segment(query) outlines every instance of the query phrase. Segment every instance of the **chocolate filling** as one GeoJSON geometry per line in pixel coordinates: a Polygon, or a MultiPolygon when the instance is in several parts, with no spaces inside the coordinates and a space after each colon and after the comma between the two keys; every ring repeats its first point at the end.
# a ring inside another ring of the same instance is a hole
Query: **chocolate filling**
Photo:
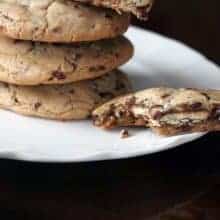
{"type": "Polygon", "coordinates": [[[42,104],[40,102],[36,102],[34,105],[35,110],[38,110],[41,106],[42,104]]]}
{"type": "Polygon", "coordinates": [[[145,113],[135,114],[134,109],[135,107],[142,108],[147,110],[148,108],[144,101],[137,103],[137,100],[135,96],[131,96],[126,100],[124,104],[116,105],[113,104],[109,106],[109,110],[104,114],[100,116],[96,116],[94,119],[96,125],[101,126],[108,128],[114,127],[118,125],[122,125],[127,124],[127,125],[148,126],[150,122],[151,127],[157,127],[170,126],[176,128],[180,128],[184,130],[189,130],[189,128],[199,124],[204,123],[208,120],[209,121],[216,121],[216,120],[220,121],[220,105],[216,105],[211,112],[208,109],[204,108],[202,102],[196,102],[190,105],[184,104],[175,107],[175,109],[170,109],[164,112],[164,106],[158,105],[153,106],[149,109],[149,113],[145,113]],[[162,117],[170,114],[186,114],[186,118],[180,118],[176,117],[162,121],[162,117]],[[193,113],[209,113],[208,119],[205,117],[198,118],[198,117],[187,117],[188,114],[193,113]],[[150,120],[156,120],[154,122],[150,120]]]}
{"type": "Polygon", "coordinates": [[[99,65],[97,66],[93,66],[89,68],[90,73],[91,72],[96,72],[103,71],[107,68],[103,65],[99,65]]]}
{"type": "Polygon", "coordinates": [[[48,80],[53,80],[54,78],[58,80],[65,80],[66,78],[66,77],[63,72],[59,71],[56,71],[52,73],[52,77],[48,80]]]}
{"type": "Polygon", "coordinates": [[[190,105],[183,105],[177,106],[177,109],[170,109],[166,111],[163,110],[163,106],[158,105],[156,106],[151,107],[150,111],[151,117],[155,120],[159,120],[163,117],[168,114],[188,113],[194,113],[203,111],[207,111],[207,109],[203,108],[201,103],[196,103],[189,106],[190,105]]]}
{"type": "Polygon", "coordinates": [[[212,115],[211,113],[211,118],[212,118],[216,119],[220,121],[220,106],[216,106],[214,109],[212,115]]]}
{"type": "Polygon", "coordinates": [[[93,116],[94,121],[96,126],[103,126],[106,128],[110,128],[114,127],[118,125],[131,125],[146,126],[144,125],[148,124],[148,120],[146,116],[142,116],[142,115],[135,116],[131,109],[134,105],[130,104],[133,103],[135,101],[135,97],[132,97],[126,101],[125,105],[121,105],[115,106],[114,104],[110,105],[108,111],[104,112],[106,113],[100,116],[97,115],[93,116]]]}

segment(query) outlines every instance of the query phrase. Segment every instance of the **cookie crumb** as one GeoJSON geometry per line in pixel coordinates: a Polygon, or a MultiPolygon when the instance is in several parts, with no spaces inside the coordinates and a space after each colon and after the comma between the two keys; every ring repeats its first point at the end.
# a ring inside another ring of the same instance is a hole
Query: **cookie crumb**
{"type": "Polygon", "coordinates": [[[131,135],[129,134],[128,130],[123,129],[122,131],[121,129],[120,136],[122,139],[127,138],[131,135]]]}

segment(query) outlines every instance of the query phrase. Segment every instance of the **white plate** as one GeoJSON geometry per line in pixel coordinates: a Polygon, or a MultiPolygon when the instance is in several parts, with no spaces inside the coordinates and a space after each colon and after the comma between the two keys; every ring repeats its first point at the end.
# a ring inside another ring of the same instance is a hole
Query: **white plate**
{"type": "MultiPolygon", "coordinates": [[[[93,127],[91,121],[71,122],[58,122],[46,120],[30,118],[17,115],[13,113],[1,110],[0,113],[0,157],[31,161],[52,162],[69,162],[90,161],[132,157],[156,152],[168,149],[196,139],[204,135],[200,133],[165,138],[157,136],[147,129],[130,129],[132,136],[126,139],[120,139],[119,130],[109,132],[93,127]]],[[[154,86],[164,85],[173,86],[213,88],[220,88],[220,69],[197,52],[173,40],[168,39],[151,32],[147,32],[133,27],[128,31],[127,35],[135,45],[136,53],[132,61],[122,68],[129,74],[135,86],[135,89],[139,89],[154,86]]]]}

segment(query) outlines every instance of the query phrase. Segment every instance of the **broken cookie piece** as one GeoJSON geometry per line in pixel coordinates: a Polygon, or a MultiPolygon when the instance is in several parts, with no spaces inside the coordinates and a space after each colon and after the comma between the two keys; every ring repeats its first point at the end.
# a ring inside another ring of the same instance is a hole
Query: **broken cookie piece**
{"type": "Polygon", "coordinates": [[[220,130],[220,91],[214,90],[181,89],[167,88],[152,88],[132,94],[117,98],[101,106],[93,112],[94,125],[108,129],[119,126],[140,126],[149,127],[161,135],[172,135],[191,132],[198,132],[220,130]]]}
{"type": "Polygon", "coordinates": [[[147,20],[148,16],[149,13],[152,7],[153,1],[154,0],[79,0],[77,1],[88,3],[86,4],[91,4],[99,7],[99,6],[113,9],[120,13],[121,15],[121,12],[125,12],[134,14],[137,18],[144,20],[147,20]]]}
{"type": "Polygon", "coordinates": [[[130,135],[128,131],[129,130],[124,129],[122,131],[121,129],[120,136],[123,140],[124,139],[129,137],[130,135]]]}

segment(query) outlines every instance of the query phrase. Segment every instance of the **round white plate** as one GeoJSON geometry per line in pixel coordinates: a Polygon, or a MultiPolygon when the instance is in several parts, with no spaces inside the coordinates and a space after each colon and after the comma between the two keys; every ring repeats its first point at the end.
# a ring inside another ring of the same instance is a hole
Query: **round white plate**
{"type": "MultiPolygon", "coordinates": [[[[129,129],[132,136],[126,139],[121,139],[119,134],[120,130],[116,130],[108,132],[92,126],[91,121],[69,122],[57,122],[20,116],[10,112],[1,110],[0,113],[0,157],[30,161],[53,162],[73,162],[103,160],[120,158],[124,158],[153,153],[174,147],[201,137],[203,134],[199,133],[166,138],[155,135],[150,130],[144,129],[129,129]]],[[[176,87],[191,87],[214,88],[220,88],[220,69],[197,52],[173,40],[168,39],[157,34],[131,27],[127,34],[135,46],[136,52],[134,58],[122,68],[130,77],[134,84],[135,89],[141,89],[153,86],[159,86],[164,85],[176,87]]]]}

